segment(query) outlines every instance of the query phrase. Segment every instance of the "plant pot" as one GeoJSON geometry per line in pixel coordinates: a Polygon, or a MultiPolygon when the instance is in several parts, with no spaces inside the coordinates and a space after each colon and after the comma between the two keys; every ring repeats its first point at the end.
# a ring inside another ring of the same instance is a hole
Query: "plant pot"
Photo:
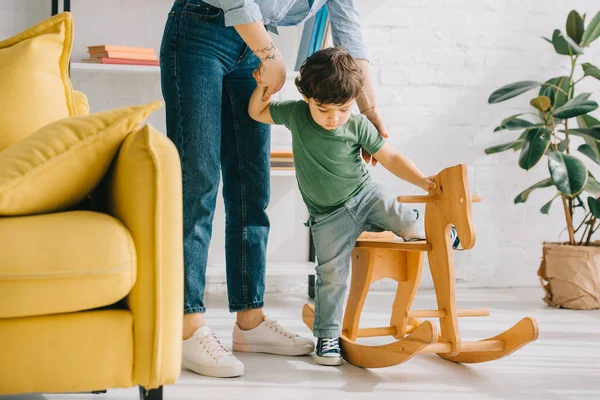
{"type": "Polygon", "coordinates": [[[543,288],[546,294],[544,301],[553,307],[586,310],[600,308],[600,244],[596,242],[589,246],[573,246],[562,243],[544,243],[542,261],[538,273],[543,288]]]}

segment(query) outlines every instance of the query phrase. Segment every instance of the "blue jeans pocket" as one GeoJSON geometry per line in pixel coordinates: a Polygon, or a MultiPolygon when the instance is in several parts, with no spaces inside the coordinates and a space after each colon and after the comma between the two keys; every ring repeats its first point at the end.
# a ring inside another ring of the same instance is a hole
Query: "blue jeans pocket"
{"type": "Polygon", "coordinates": [[[185,6],[181,14],[195,18],[209,20],[216,19],[223,15],[223,10],[208,4],[201,1],[195,2],[188,2],[185,6]]]}

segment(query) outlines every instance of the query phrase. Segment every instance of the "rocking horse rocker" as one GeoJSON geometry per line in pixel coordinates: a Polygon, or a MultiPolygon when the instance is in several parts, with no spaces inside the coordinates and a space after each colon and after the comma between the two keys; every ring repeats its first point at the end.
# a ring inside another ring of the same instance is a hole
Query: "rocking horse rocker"
{"type": "MultiPolygon", "coordinates": [[[[455,226],[463,248],[467,250],[475,245],[475,229],[472,221],[471,204],[481,199],[471,195],[468,184],[466,165],[459,165],[443,170],[434,180],[438,187],[425,196],[399,196],[398,201],[404,203],[426,203],[425,223],[426,241],[403,242],[390,232],[381,234],[365,233],[359,238],[352,253],[352,274],[350,291],[343,322],[341,342],[344,359],[354,365],[366,368],[387,367],[405,362],[416,354],[434,353],[443,358],[458,363],[479,363],[503,358],[538,338],[538,323],[531,317],[524,318],[508,330],[494,337],[479,341],[471,342],[462,341],[457,317],[476,317],[489,315],[489,309],[456,310],[454,262],[450,238],[451,225],[455,226]],[[392,307],[390,326],[384,327],[359,329],[359,320],[370,284],[384,278],[390,278],[398,282],[395,300],[392,307]],[[427,253],[438,304],[437,310],[412,310],[411,305],[416,294],[422,271],[424,252],[427,253]],[[378,346],[363,345],[356,342],[358,337],[393,336],[397,341],[378,346]],[[441,334],[437,333],[437,326],[429,321],[422,321],[418,318],[439,318],[441,334]]],[[[314,319],[314,307],[306,303],[303,309],[303,321],[312,330],[314,319]]]]}

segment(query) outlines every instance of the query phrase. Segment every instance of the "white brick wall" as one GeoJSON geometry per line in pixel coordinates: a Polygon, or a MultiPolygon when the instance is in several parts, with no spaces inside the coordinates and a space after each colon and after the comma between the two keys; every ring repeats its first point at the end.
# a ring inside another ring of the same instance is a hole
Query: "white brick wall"
{"type": "MultiPolygon", "coordinates": [[[[518,169],[514,153],[487,156],[482,152],[488,146],[516,136],[507,132],[492,133],[494,127],[505,117],[527,105],[527,97],[494,106],[487,105],[487,99],[492,91],[505,84],[520,80],[542,80],[566,74],[568,63],[566,58],[555,55],[551,47],[539,36],[550,36],[554,28],[564,29],[566,16],[571,9],[594,14],[600,10],[598,0],[357,0],[363,19],[364,34],[369,47],[379,103],[391,134],[390,140],[397,149],[412,158],[425,173],[432,174],[452,164],[465,163],[470,167],[471,185],[484,197],[484,202],[474,206],[474,217],[478,232],[477,245],[471,252],[457,254],[457,279],[460,284],[471,286],[538,286],[536,274],[543,240],[558,240],[564,225],[559,203],[554,204],[550,217],[541,215],[538,210],[553,195],[549,189],[533,193],[526,205],[512,205],[512,199],[523,189],[547,175],[543,164],[528,172],[518,169]]],[[[72,0],[76,33],[74,59],[83,58],[86,45],[127,39],[132,44],[158,48],[162,27],[171,0],[107,0],[100,6],[93,0],[72,0]]],[[[157,76],[94,75],[73,75],[74,86],[86,90],[95,110],[161,98],[157,76]]],[[[292,254],[295,262],[306,258],[306,240],[302,226],[296,227],[304,216],[292,183],[282,181],[274,184],[274,229],[285,234],[276,238],[270,251],[273,260],[280,261],[292,254]],[[291,201],[297,209],[294,222],[287,222],[285,205],[291,201]]],[[[50,10],[50,0],[0,0],[0,37],[7,37],[46,17],[50,10]]],[[[376,178],[398,193],[419,193],[416,189],[396,179],[381,167],[372,170],[376,178]]],[[[290,66],[295,62],[296,30],[283,30],[283,37],[277,39],[290,66]]],[[[216,220],[215,242],[211,250],[211,261],[222,263],[222,223],[216,220]]],[[[600,40],[584,59],[600,65],[600,40]]],[[[600,83],[585,80],[585,90],[596,92],[595,99],[600,101],[600,83]]],[[[274,143],[286,144],[287,136],[275,134],[274,143]]],[[[294,87],[287,87],[283,96],[295,96],[294,87]]],[[[161,116],[152,122],[161,127],[164,123],[161,116]]]]}
{"type": "MultiPolygon", "coordinates": [[[[457,280],[465,286],[515,286],[538,285],[536,270],[539,264],[541,241],[558,239],[565,223],[559,201],[554,204],[550,216],[540,215],[539,208],[554,194],[549,190],[533,193],[526,205],[513,205],[512,200],[521,190],[546,176],[546,166],[540,165],[528,173],[516,165],[517,156],[512,153],[490,156],[484,155],[483,150],[490,145],[514,138],[516,134],[492,132],[494,127],[505,117],[525,107],[527,97],[495,106],[487,105],[487,99],[493,90],[505,84],[520,80],[543,80],[566,74],[568,58],[555,55],[553,49],[539,36],[550,36],[554,28],[564,29],[566,15],[573,8],[593,15],[600,10],[600,3],[593,0],[559,1],[464,0],[387,0],[369,14],[362,24],[369,45],[379,100],[393,142],[397,149],[410,157],[427,173],[432,174],[444,167],[458,163],[466,163],[470,169],[471,185],[484,197],[484,202],[474,206],[474,216],[478,234],[477,246],[470,252],[457,254],[457,280]]],[[[375,168],[374,175],[395,191],[417,193],[418,191],[399,181],[381,168],[375,168]]],[[[597,65],[600,61],[600,47],[596,44],[585,59],[597,65]]],[[[586,81],[585,90],[600,93],[598,82],[586,81]]]]}

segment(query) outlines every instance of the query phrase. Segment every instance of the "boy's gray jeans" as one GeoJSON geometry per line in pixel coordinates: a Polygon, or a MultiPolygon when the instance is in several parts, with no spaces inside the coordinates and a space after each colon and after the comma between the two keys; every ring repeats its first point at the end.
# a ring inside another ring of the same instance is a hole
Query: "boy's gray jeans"
{"type": "Polygon", "coordinates": [[[396,197],[387,192],[379,183],[371,182],[359,193],[337,209],[328,214],[311,216],[307,223],[312,229],[318,264],[316,268],[317,278],[316,282],[314,336],[321,338],[336,338],[341,336],[341,329],[344,297],[346,292],[351,253],[360,234],[366,231],[378,232],[391,231],[402,238],[423,238],[423,221],[418,210],[397,202],[396,197]]]}

